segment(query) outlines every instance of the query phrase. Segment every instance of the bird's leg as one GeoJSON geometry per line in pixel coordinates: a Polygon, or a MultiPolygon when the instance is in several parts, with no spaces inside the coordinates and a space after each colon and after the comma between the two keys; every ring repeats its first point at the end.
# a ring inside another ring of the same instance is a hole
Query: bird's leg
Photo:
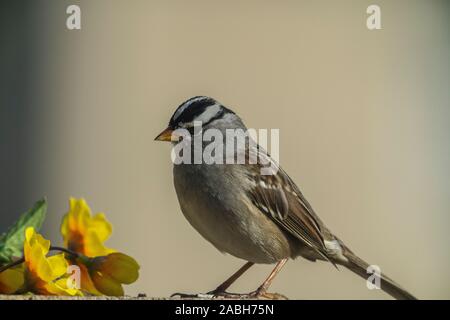
{"type": "Polygon", "coordinates": [[[226,280],[215,289],[205,294],[194,294],[176,293],[172,294],[171,297],[178,296],[182,298],[198,298],[219,297],[217,296],[225,297],[229,297],[231,298],[236,296],[236,294],[228,293],[227,294],[226,290],[255,263],[252,262],[248,262],[226,280]]]}
{"type": "Polygon", "coordinates": [[[287,258],[285,258],[278,262],[275,267],[266,279],[261,286],[258,287],[258,289],[252,292],[247,296],[250,298],[256,298],[263,297],[271,299],[287,298],[285,296],[278,294],[272,294],[267,292],[267,290],[271,284],[271,283],[275,277],[280,271],[286,263],[287,262],[287,258]]]}
{"type": "Polygon", "coordinates": [[[243,274],[252,266],[255,264],[252,262],[248,262],[244,265],[237,271],[221,284],[214,290],[207,293],[209,294],[216,295],[214,296],[225,294],[226,296],[226,290],[243,274]]]}
{"type": "Polygon", "coordinates": [[[262,285],[258,287],[255,291],[248,293],[244,294],[234,293],[229,293],[225,291],[229,286],[253,264],[249,262],[240,269],[234,274],[226,281],[215,290],[209,293],[213,295],[213,297],[220,297],[234,299],[253,299],[257,298],[278,299],[287,299],[287,297],[283,295],[276,293],[268,293],[267,290],[275,277],[280,271],[287,262],[287,258],[278,262],[275,267],[271,272],[262,285]]]}
{"type": "Polygon", "coordinates": [[[244,294],[236,293],[230,293],[225,290],[233,283],[246,271],[255,263],[248,262],[224,282],[216,288],[216,289],[205,294],[188,294],[176,293],[171,296],[179,296],[182,298],[213,298],[218,297],[232,299],[253,299],[257,298],[280,299],[288,299],[283,295],[275,293],[268,293],[267,290],[275,277],[280,271],[287,262],[287,258],[286,258],[279,261],[266,279],[256,290],[249,293],[244,294]]]}

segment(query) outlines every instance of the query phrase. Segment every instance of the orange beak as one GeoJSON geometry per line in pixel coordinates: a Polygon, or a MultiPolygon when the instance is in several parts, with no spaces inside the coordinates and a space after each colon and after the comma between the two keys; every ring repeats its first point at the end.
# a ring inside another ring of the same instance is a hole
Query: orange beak
{"type": "Polygon", "coordinates": [[[169,127],[168,127],[159,134],[154,140],[157,141],[171,141],[175,142],[180,140],[179,139],[180,137],[178,135],[174,134],[174,130],[169,127]]]}

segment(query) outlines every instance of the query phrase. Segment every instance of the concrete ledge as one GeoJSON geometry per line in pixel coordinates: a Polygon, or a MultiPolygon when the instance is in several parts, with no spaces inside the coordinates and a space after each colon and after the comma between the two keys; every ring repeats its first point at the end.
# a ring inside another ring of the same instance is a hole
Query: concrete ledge
{"type": "MultiPolygon", "coordinates": [[[[0,295],[0,300],[212,300],[208,298],[197,297],[193,298],[169,297],[148,297],[144,295],[140,295],[136,297],[130,296],[113,297],[107,296],[93,296],[83,297],[61,296],[57,296],[35,295],[0,295]]],[[[218,297],[213,300],[231,300],[222,297],[218,297]]],[[[261,299],[248,299],[251,300],[268,300],[261,297],[261,299]]]]}

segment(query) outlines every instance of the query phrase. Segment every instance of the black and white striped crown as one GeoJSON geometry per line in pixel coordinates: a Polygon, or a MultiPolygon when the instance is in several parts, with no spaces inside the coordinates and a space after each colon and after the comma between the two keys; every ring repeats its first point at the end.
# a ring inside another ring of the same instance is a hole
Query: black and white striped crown
{"type": "Polygon", "coordinates": [[[184,127],[191,124],[195,121],[201,121],[203,126],[215,120],[222,118],[226,113],[235,113],[221,104],[221,103],[210,97],[204,96],[197,96],[189,99],[182,103],[177,109],[172,116],[169,123],[169,127],[175,128],[178,127],[184,127]]]}

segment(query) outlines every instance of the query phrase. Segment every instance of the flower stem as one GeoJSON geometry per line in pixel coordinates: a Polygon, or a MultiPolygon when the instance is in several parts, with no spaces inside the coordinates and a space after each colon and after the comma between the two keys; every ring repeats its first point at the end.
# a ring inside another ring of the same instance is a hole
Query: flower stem
{"type": "Polygon", "coordinates": [[[66,248],[56,246],[52,246],[51,245],[50,250],[60,251],[65,253],[75,258],[78,258],[80,255],[78,253],[66,248]]]}
{"type": "Polygon", "coordinates": [[[22,263],[26,260],[23,257],[19,259],[10,263],[0,267],[0,273],[6,270],[22,263]]]}
{"type": "MultiPolygon", "coordinates": [[[[69,249],[61,247],[53,246],[51,246],[50,249],[52,251],[60,251],[65,253],[75,258],[77,258],[81,256],[77,253],[69,249]]],[[[0,266],[0,273],[4,271],[22,263],[25,261],[25,258],[23,257],[19,259],[3,266],[0,266]]]]}

